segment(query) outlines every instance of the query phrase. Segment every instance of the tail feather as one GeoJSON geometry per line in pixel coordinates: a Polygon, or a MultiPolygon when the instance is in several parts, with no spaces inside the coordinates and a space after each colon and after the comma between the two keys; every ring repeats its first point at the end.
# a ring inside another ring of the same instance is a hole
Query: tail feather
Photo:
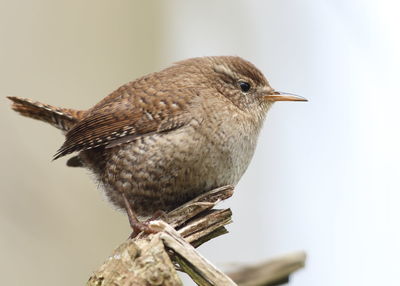
{"type": "Polygon", "coordinates": [[[59,129],[66,132],[72,128],[77,122],[81,120],[84,114],[84,111],[73,110],[73,109],[60,108],[23,98],[15,97],[8,97],[12,102],[12,109],[17,112],[24,116],[46,122],[59,129]]]}

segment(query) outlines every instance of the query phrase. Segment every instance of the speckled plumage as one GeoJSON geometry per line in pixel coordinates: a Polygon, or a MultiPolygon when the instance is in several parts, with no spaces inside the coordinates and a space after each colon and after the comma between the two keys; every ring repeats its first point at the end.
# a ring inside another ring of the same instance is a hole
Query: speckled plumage
{"type": "Polygon", "coordinates": [[[13,109],[25,116],[32,117],[50,123],[66,132],[66,141],[56,154],[55,159],[74,152],[79,152],[79,161],[73,161],[72,165],[80,162],[94,173],[104,189],[111,202],[118,207],[125,208],[121,194],[124,193],[138,215],[149,216],[158,210],[168,211],[204,192],[219,186],[237,183],[247,168],[254,152],[258,135],[266,113],[273,102],[280,99],[268,100],[268,96],[280,94],[273,90],[261,72],[250,63],[238,57],[206,57],[185,60],[159,72],[150,74],[122,86],[87,111],[77,111],[69,109],[61,109],[19,98],[11,97],[14,102],[13,109]],[[252,89],[244,92],[239,84],[244,82],[248,83],[252,89]]]}

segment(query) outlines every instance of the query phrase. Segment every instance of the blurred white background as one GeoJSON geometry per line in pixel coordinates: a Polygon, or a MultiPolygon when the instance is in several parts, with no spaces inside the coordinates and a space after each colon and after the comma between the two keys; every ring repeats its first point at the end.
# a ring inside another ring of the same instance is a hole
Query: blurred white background
{"type": "MultiPolygon", "coordinates": [[[[331,0],[211,1],[111,1],[102,0],[54,2],[49,0],[31,1],[4,1],[0,2],[0,94],[26,97],[65,107],[87,108],[122,84],[148,72],[159,70],[175,61],[194,56],[217,55],[238,55],[251,61],[262,70],[276,89],[296,93],[309,99],[308,103],[277,103],[269,113],[253,162],[238,186],[233,198],[222,205],[232,207],[234,218],[229,234],[212,241],[199,249],[205,256],[221,267],[233,262],[252,262],[297,250],[306,250],[308,257],[306,268],[292,277],[291,285],[400,285],[398,266],[400,231],[400,193],[399,172],[400,150],[399,119],[400,89],[397,78],[400,74],[399,3],[392,1],[331,0]],[[243,247],[244,241],[253,247],[243,247]]],[[[85,283],[90,274],[130,232],[126,218],[108,205],[84,171],[65,167],[65,159],[50,163],[51,157],[63,141],[57,130],[34,121],[19,117],[10,110],[5,98],[0,107],[0,125],[2,132],[0,196],[0,241],[2,282],[6,285],[76,285],[85,283]]]]}

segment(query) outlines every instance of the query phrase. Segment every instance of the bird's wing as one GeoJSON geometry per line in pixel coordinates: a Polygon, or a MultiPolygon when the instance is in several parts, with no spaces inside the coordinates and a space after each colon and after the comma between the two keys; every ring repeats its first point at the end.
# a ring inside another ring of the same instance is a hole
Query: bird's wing
{"type": "Polygon", "coordinates": [[[151,92],[144,90],[136,90],[122,87],[107,97],[93,108],[89,110],[87,115],[70,130],[66,135],[66,140],[54,156],[54,160],[73,152],[91,149],[101,146],[109,148],[134,140],[141,136],[155,133],[166,132],[179,128],[190,122],[192,115],[188,111],[189,106],[193,105],[194,100],[196,96],[194,90],[155,91],[151,92]]]}

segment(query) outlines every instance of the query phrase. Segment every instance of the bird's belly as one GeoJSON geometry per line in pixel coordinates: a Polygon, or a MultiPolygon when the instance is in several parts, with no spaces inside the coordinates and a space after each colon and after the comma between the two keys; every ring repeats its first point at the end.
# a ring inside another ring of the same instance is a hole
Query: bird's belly
{"type": "Polygon", "coordinates": [[[99,178],[103,185],[107,196],[117,207],[124,208],[121,193],[125,194],[139,216],[148,216],[159,210],[169,211],[206,191],[227,184],[236,184],[246,169],[252,155],[248,151],[240,152],[237,140],[231,139],[231,142],[222,142],[205,137],[195,130],[189,128],[169,133],[152,135],[143,137],[138,140],[110,149],[102,173],[99,178]]]}

